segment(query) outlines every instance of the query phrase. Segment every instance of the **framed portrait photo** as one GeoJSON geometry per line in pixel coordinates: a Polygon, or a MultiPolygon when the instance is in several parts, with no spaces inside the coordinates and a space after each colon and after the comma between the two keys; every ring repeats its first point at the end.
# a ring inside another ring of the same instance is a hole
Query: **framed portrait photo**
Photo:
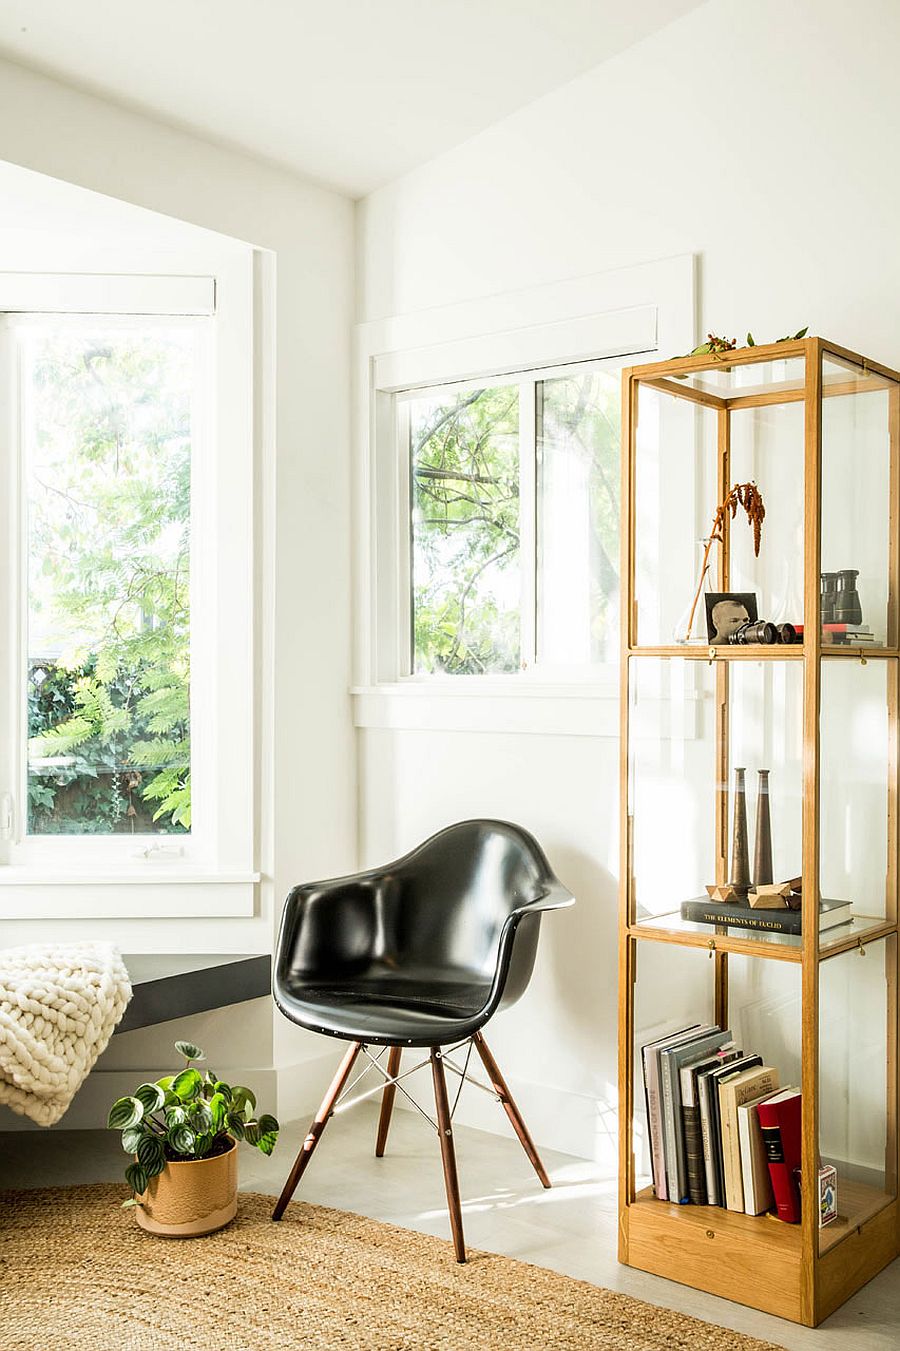
{"type": "Polygon", "coordinates": [[[756,623],[758,619],[757,600],[755,593],[706,593],[705,597],[707,632],[710,645],[726,645],[733,634],[745,623],[756,623]]]}

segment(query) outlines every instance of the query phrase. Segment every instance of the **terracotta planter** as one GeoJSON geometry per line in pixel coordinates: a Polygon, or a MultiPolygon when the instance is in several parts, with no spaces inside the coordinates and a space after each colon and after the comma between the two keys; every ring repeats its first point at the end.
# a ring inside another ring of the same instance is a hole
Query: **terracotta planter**
{"type": "Polygon", "coordinates": [[[194,1237],[208,1234],[225,1226],[235,1217],[237,1206],[237,1145],[233,1140],[227,1152],[208,1158],[192,1161],[168,1162],[163,1172],[151,1180],[135,1211],[138,1224],[152,1234],[173,1237],[194,1237]]]}

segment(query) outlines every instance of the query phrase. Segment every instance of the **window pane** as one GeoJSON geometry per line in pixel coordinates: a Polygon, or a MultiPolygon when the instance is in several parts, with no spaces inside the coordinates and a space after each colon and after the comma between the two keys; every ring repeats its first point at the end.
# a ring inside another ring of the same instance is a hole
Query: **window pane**
{"type": "Polygon", "coordinates": [[[596,370],[545,381],[538,388],[537,468],[538,600],[538,660],[543,663],[581,665],[612,659],[617,638],[617,609],[619,582],[620,375],[596,370]]]}
{"type": "Polygon", "coordinates": [[[24,451],[27,501],[27,644],[28,830],[30,834],[185,833],[190,825],[189,677],[190,494],[192,415],[197,327],[105,327],[100,321],[22,329],[24,451]]]}
{"type": "Polygon", "coordinates": [[[511,385],[473,391],[432,394],[409,402],[412,526],[413,666],[414,672],[476,673],[517,671],[521,662],[520,618],[519,427],[518,387],[511,385]]]}

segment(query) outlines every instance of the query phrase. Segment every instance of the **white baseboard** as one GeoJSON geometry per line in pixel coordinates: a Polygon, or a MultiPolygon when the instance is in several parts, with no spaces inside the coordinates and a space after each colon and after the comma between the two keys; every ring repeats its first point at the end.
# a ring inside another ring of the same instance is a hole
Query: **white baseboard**
{"type": "MultiPolygon", "coordinates": [[[[617,1119],[615,1108],[588,1096],[547,1085],[541,1085],[511,1077],[507,1079],[509,1089],[538,1148],[557,1151],[600,1164],[603,1176],[616,1177],[618,1170],[617,1119]]],[[[467,1084],[463,1089],[454,1119],[460,1124],[502,1135],[512,1135],[512,1127],[500,1102],[467,1084]]],[[[454,1095],[458,1081],[451,1074],[449,1087],[454,1095]]],[[[484,1083],[484,1076],[476,1070],[475,1075],[484,1083]]]]}
{"type": "MultiPolygon", "coordinates": [[[[140,1083],[154,1080],[167,1071],[157,1068],[144,1070],[136,1069],[109,1071],[93,1069],[60,1122],[54,1127],[39,1126],[8,1108],[0,1106],[0,1131],[75,1130],[105,1129],[110,1105],[119,1097],[129,1095],[140,1083]]],[[[229,1082],[240,1083],[250,1088],[257,1097],[261,1110],[271,1110],[277,1095],[277,1077],[275,1069],[228,1069],[229,1082]]]]}
{"type": "MultiPolygon", "coordinates": [[[[508,1085],[538,1146],[597,1162],[611,1178],[617,1173],[616,1108],[585,1095],[510,1077],[508,1085]]],[[[283,1122],[311,1117],[319,1105],[339,1063],[341,1048],[331,1045],[320,1054],[283,1067],[258,1069],[228,1067],[228,1080],[245,1084],[256,1094],[262,1109],[272,1111],[283,1122]]],[[[85,1130],[105,1128],[109,1105],[119,1097],[131,1093],[137,1084],[160,1076],[160,1069],[106,1071],[94,1069],[55,1130],[85,1130]]],[[[495,1098],[468,1085],[463,1089],[454,1119],[461,1124],[500,1135],[511,1135],[511,1127],[501,1105],[495,1098]]],[[[404,1083],[429,1114],[433,1114],[430,1074],[426,1068],[404,1083]]],[[[47,1130],[0,1106],[0,1131],[47,1130]]],[[[399,1092],[394,1102],[400,1110],[413,1110],[399,1092]]],[[[452,1102],[458,1080],[449,1073],[448,1084],[452,1102]]],[[[376,1079],[373,1075],[360,1089],[375,1087],[376,1079]]],[[[484,1083],[480,1068],[472,1071],[484,1083]]]]}
{"type": "Polygon", "coordinates": [[[334,1076],[347,1043],[333,1043],[320,1054],[277,1069],[278,1119],[283,1122],[311,1118],[319,1106],[334,1076]]]}
{"type": "MultiPolygon", "coordinates": [[[[272,1112],[283,1122],[311,1116],[319,1105],[339,1063],[341,1047],[332,1046],[319,1055],[288,1066],[276,1068],[255,1068],[227,1067],[228,1082],[245,1084],[256,1094],[261,1110],[272,1112]]],[[[96,1067],[90,1074],[61,1121],[51,1130],[85,1130],[105,1128],[110,1105],[119,1097],[130,1094],[138,1084],[158,1078],[164,1071],[157,1067],[152,1069],[103,1070],[96,1067]]],[[[5,1107],[0,1107],[0,1132],[46,1130],[5,1107]]]]}
{"type": "MultiPolygon", "coordinates": [[[[509,1088],[538,1146],[598,1163],[604,1175],[614,1179],[618,1173],[617,1114],[615,1106],[585,1095],[520,1079],[508,1078],[509,1088]]],[[[339,1052],[332,1048],[315,1057],[278,1071],[279,1118],[285,1121],[312,1116],[319,1105],[339,1063],[339,1052]]],[[[510,1135],[513,1131],[499,1100],[467,1084],[461,1095],[454,1119],[461,1124],[500,1135],[510,1135]]],[[[433,1116],[431,1076],[427,1066],[403,1084],[428,1114],[433,1116]]],[[[410,1067],[413,1055],[427,1060],[427,1052],[411,1050],[405,1053],[403,1066],[410,1067]]],[[[414,1110],[399,1091],[394,1101],[397,1109],[414,1110]]],[[[452,1103],[458,1082],[453,1074],[448,1072],[448,1089],[452,1103]]],[[[360,1091],[376,1086],[375,1074],[360,1087],[360,1091]]],[[[470,1071],[482,1082],[486,1082],[483,1070],[470,1067],[470,1071]]],[[[377,1105],[379,1097],[371,1099],[377,1105]]]]}

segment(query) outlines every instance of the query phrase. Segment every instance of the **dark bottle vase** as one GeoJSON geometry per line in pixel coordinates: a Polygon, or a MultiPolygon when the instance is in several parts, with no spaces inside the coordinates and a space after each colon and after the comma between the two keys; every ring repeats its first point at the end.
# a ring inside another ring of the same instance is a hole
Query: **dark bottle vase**
{"type": "Polygon", "coordinates": [[[856,580],[859,574],[857,569],[844,569],[837,573],[836,590],[834,608],[834,618],[836,622],[858,625],[862,625],[862,612],[860,599],[856,587],[856,580]]]}
{"type": "Polygon", "coordinates": [[[750,879],[745,780],[745,768],[735,768],[734,805],[731,876],[729,880],[740,898],[744,899],[749,891],[750,879]]]}
{"type": "Polygon", "coordinates": [[[758,772],[758,787],[753,879],[755,885],[767,885],[773,883],[773,867],[769,786],[769,770],[761,768],[758,772]]]}

